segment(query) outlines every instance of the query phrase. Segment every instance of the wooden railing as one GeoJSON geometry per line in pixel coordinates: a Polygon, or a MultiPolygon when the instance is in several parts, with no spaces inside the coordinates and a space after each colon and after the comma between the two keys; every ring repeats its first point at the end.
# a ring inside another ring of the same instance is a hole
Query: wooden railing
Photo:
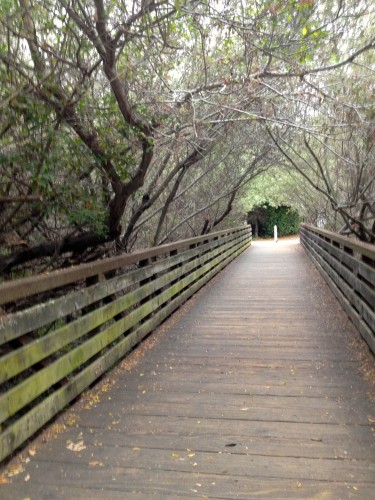
{"type": "Polygon", "coordinates": [[[375,246],[365,243],[308,225],[302,224],[300,232],[301,242],[313,258],[315,263],[347,313],[374,353],[375,353],[375,246]]]}
{"type": "Polygon", "coordinates": [[[233,230],[223,231],[80,266],[11,282],[0,285],[0,461],[8,456],[129,351],[211,278],[251,244],[251,229],[247,225],[233,230]]]}

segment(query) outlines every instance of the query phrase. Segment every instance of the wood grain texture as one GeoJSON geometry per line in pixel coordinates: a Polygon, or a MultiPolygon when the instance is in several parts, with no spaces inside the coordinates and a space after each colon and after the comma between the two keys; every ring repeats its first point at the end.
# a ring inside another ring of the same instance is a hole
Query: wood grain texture
{"type": "Polygon", "coordinates": [[[375,246],[353,241],[330,232],[314,228],[312,226],[302,225],[301,230],[301,241],[342,306],[366,341],[371,350],[375,355],[375,246]]]}
{"type": "Polygon", "coordinates": [[[5,304],[10,301],[14,301],[73,283],[77,281],[97,276],[122,267],[127,267],[137,262],[159,256],[163,256],[175,250],[179,251],[191,245],[203,243],[217,239],[226,238],[226,236],[236,233],[239,235],[247,233],[249,235],[250,228],[242,226],[237,228],[224,230],[193,238],[163,245],[113,257],[78,266],[73,266],[67,269],[55,271],[48,273],[8,282],[0,285],[0,305],[5,304]]]}
{"type": "MultiPolygon", "coordinates": [[[[43,436],[29,444],[33,453],[23,452],[31,458],[19,475],[9,477],[5,471],[21,461],[18,456],[0,472],[11,483],[0,485],[0,498],[77,499],[213,498],[218,499],[373,499],[375,488],[375,387],[361,378],[360,363],[351,343],[360,346],[361,341],[352,324],[300,245],[282,240],[278,243],[256,242],[181,309],[149,341],[151,347],[138,355],[137,349],[125,364],[110,375],[57,421],[67,426],[63,432],[44,442],[43,436]],[[76,451],[69,450],[70,444],[83,443],[76,451]]],[[[364,350],[362,354],[373,365],[373,358],[364,350]]]]}
{"type": "Polygon", "coordinates": [[[4,344],[0,351],[0,422],[0,461],[7,457],[108,369],[117,362],[195,292],[250,245],[249,233],[246,229],[217,239],[213,236],[197,248],[185,250],[180,253],[150,264],[129,273],[124,277],[116,277],[108,282],[103,280],[82,290],[82,294],[73,292],[73,298],[68,295],[8,316],[0,326],[4,344]],[[45,323],[43,317],[52,322],[47,333],[36,329],[33,336],[18,334],[18,327],[23,334],[33,330],[33,318],[38,326],[45,323]],[[71,311],[72,306],[79,314],[77,319],[59,317],[62,311],[71,311]],[[18,346],[8,342],[17,339],[18,346]],[[124,292],[119,297],[115,292],[124,292]],[[108,297],[109,303],[101,300],[108,297]]]}

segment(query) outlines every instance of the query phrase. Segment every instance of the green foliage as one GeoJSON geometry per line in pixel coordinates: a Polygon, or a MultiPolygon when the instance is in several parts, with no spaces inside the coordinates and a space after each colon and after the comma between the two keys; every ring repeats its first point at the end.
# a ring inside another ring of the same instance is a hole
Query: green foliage
{"type": "MultiPolygon", "coordinates": [[[[149,245],[160,220],[165,239],[199,234],[204,223],[217,223],[228,204],[233,217],[231,193],[242,192],[241,208],[235,207],[241,217],[255,206],[292,207],[307,221],[335,219],[338,206],[354,206],[352,193],[360,188],[372,201],[373,129],[371,54],[367,49],[373,36],[373,12],[370,0],[350,0],[321,2],[317,0],[190,2],[175,0],[171,2],[105,2],[108,48],[114,48],[114,54],[104,56],[102,34],[98,37],[92,2],[71,2],[69,16],[62,0],[40,2],[0,0],[0,198],[5,200],[0,208],[0,245],[11,253],[19,245],[32,247],[46,241],[61,241],[68,236],[91,231],[112,236],[121,225],[128,240],[124,246],[149,245]],[[297,175],[270,138],[271,132],[303,170],[297,175]],[[327,66],[341,62],[357,52],[358,65],[341,66],[326,72],[327,66]],[[319,167],[303,142],[307,136],[321,163],[319,167]],[[358,176],[353,175],[353,166],[358,165],[358,176]],[[152,203],[143,203],[144,193],[152,203]]],[[[289,231],[290,220],[283,230],[285,213],[277,223],[281,232],[289,231]]],[[[350,215],[357,218],[363,212],[355,207],[350,215]]],[[[270,224],[272,231],[276,211],[270,224]]]]}
{"type": "Polygon", "coordinates": [[[278,228],[278,235],[283,236],[298,233],[301,221],[298,213],[290,208],[285,206],[277,207],[267,206],[267,217],[264,228],[265,236],[272,236],[274,231],[275,224],[278,228]]]}
{"type": "Polygon", "coordinates": [[[283,205],[290,206],[299,212],[303,214],[303,208],[295,194],[298,193],[300,180],[298,176],[292,171],[288,170],[280,165],[269,169],[261,175],[257,176],[251,183],[246,190],[241,201],[244,209],[247,212],[251,211],[255,206],[261,206],[265,204],[269,204],[276,207],[283,205]]]}
{"type": "Polygon", "coordinates": [[[301,221],[300,215],[294,210],[287,206],[283,206],[275,207],[267,203],[262,206],[256,207],[249,215],[249,221],[254,224],[256,218],[258,221],[258,235],[264,237],[272,237],[274,234],[274,226],[276,225],[278,229],[278,236],[284,236],[298,233],[301,221]]]}
{"type": "Polygon", "coordinates": [[[81,228],[87,228],[93,231],[98,235],[104,236],[106,235],[105,218],[105,212],[100,213],[97,206],[96,208],[92,203],[87,202],[86,205],[72,209],[68,214],[68,221],[73,225],[77,226],[81,228]]]}

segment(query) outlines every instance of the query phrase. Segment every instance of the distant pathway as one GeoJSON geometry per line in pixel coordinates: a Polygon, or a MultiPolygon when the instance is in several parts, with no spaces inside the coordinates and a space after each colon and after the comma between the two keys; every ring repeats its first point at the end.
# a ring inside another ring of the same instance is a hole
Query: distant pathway
{"type": "MultiPolygon", "coordinates": [[[[135,353],[63,416],[22,453],[24,471],[20,467],[20,456],[7,465],[15,475],[10,477],[0,470],[0,482],[11,481],[0,485],[0,499],[146,499],[150,498],[283,499],[375,499],[375,391],[359,374],[360,362],[353,349],[361,346],[351,324],[297,241],[257,242],[199,293],[156,333],[156,339],[135,353]]],[[[363,362],[374,363],[364,348],[363,362]]]]}

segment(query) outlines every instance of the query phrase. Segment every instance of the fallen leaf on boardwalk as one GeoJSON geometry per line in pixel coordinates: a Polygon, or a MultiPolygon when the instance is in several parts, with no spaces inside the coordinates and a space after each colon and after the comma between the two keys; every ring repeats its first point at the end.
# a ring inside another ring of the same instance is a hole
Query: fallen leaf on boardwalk
{"type": "Polygon", "coordinates": [[[191,458],[195,456],[197,454],[194,453],[192,453],[187,456],[190,458],[191,458]]]}
{"type": "Polygon", "coordinates": [[[8,477],[12,477],[17,475],[24,471],[24,468],[22,464],[15,464],[10,467],[7,472],[8,477]]]}
{"type": "Polygon", "coordinates": [[[93,406],[97,404],[101,401],[99,395],[97,394],[88,394],[87,397],[87,402],[84,407],[84,409],[91,410],[93,406]]]}
{"type": "Polygon", "coordinates": [[[297,488],[301,488],[302,484],[300,481],[297,481],[296,484],[297,488]]]}
{"type": "Polygon", "coordinates": [[[70,451],[78,452],[83,450],[86,449],[86,446],[85,446],[83,441],[78,441],[77,443],[69,442],[67,446],[67,449],[72,450],[70,451]]]}
{"type": "Polygon", "coordinates": [[[375,423],[375,418],[373,418],[369,417],[368,419],[369,423],[375,423]]]}
{"type": "Polygon", "coordinates": [[[179,455],[175,453],[172,453],[171,456],[175,458],[179,458],[179,455]]]}
{"type": "Polygon", "coordinates": [[[359,488],[355,486],[353,486],[353,489],[357,491],[358,491],[359,488]]]}
{"type": "Polygon", "coordinates": [[[98,467],[96,466],[102,467],[105,465],[101,462],[97,461],[91,461],[90,463],[89,461],[89,466],[94,467],[98,467]]]}
{"type": "Polygon", "coordinates": [[[30,476],[31,475],[27,474],[24,479],[24,482],[28,482],[30,480],[30,476]]]}
{"type": "Polygon", "coordinates": [[[141,449],[137,447],[135,447],[131,450],[134,451],[140,451],[141,449]]]}
{"type": "Polygon", "coordinates": [[[28,452],[30,456],[35,456],[36,454],[36,450],[34,446],[32,449],[31,447],[28,451],[28,452]]]}
{"type": "Polygon", "coordinates": [[[66,421],[66,424],[70,426],[72,426],[76,424],[77,422],[77,418],[74,416],[69,416],[66,421]]]}
{"type": "Polygon", "coordinates": [[[4,475],[0,475],[0,484],[9,484],[11,481],[3,476],[4,475]]]}
{"type": "Polygon", "coordinates": [[[251,409],[250,407],[244,407],[246,408],[241,408],[241,411],[247,411],[251,409]]]}
{"type": "Polygon", "coordinates": [[[47,428],[42,434],[42,441],[45,442],[49,442],[53,439],[56,439],[58,435],[62,433],[66,428],[65,424],[56,423],[50,427],[47,428]]]}

